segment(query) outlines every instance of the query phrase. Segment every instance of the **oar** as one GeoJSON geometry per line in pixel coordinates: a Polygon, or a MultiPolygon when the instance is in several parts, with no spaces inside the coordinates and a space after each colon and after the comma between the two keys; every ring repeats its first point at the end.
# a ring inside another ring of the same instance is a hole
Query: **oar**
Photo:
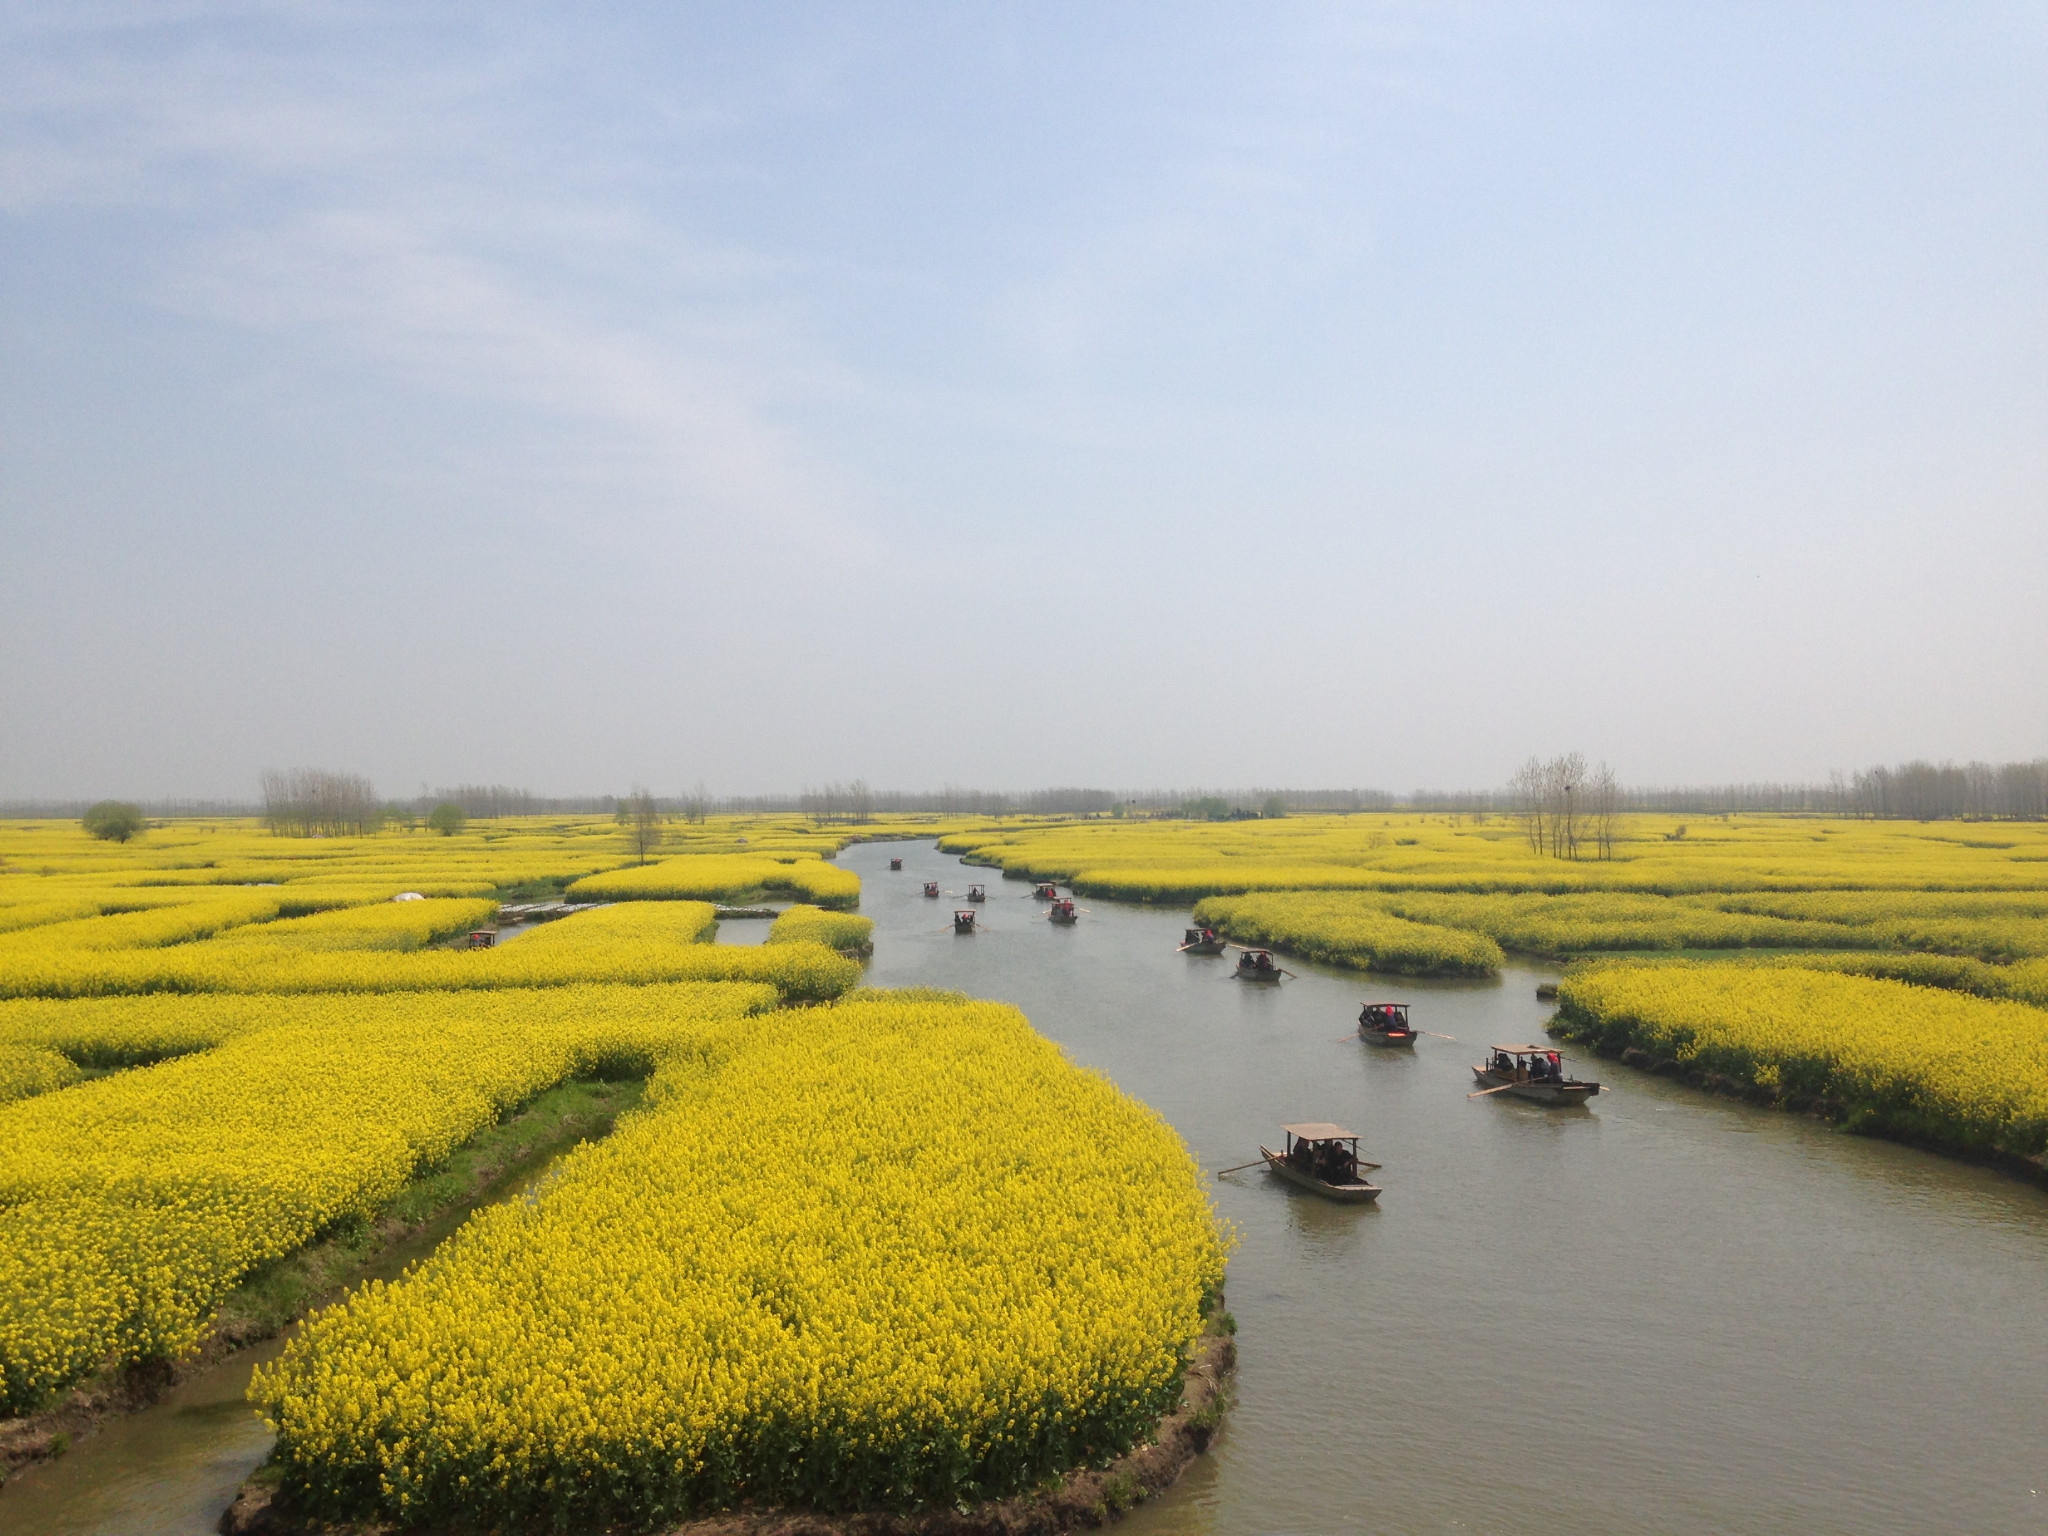
{"type": "Polygon", "coordinates": [[[1455,1043],[1457,1043],[1456,1037],[1452,1037],[1447,1035],[1432,1031],[1424,1030],[1416,1030],[1415,1033],[1425,1034],[1437,1038],[1455,1043]]]}
{"type": "Polygon", "coordinates": [[[1504,1084],[1467,1094],[1468,1099],[1474,1097],[1485,1096],[1507,1090],[1507,1089],[1523,1085],[1517,1082],[1504,1084]]]}
{"type": "Polygon", "coordinates": [[[1256,1161],[1221,1170],[1217,1170],[1213,1176],[1219,1176],[1266,1165],[1266,1159],[1262,1158],[1256,1161]]]}

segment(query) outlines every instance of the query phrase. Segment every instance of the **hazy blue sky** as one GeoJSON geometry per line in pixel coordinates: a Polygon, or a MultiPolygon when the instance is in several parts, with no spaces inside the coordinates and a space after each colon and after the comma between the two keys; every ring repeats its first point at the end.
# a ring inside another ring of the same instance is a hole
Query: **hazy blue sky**
{"type": "Polygon", "coordinates": [[[2004,758],[2048,754],[2048,7],[2039,4],[686,6],[14,4],[0,12],[0,796],[249,794],[262,767],[305,763],[369,773],[391,795],[467,778],[566,791],[766,790],[859,775],[878,783],[1495,785],[1527,754],[1579,747],[1636,783],[1798,776],[1916,755],[2004,758]]]}

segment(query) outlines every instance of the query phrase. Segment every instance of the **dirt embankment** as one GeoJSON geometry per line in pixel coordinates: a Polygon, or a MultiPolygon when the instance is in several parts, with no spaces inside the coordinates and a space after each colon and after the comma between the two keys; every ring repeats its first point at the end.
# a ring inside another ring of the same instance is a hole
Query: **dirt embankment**
{"type": "MultiPolygon", "coordinates": [[[[1073,1472],[1054,1489],[961,1510],[942,1510],[906,1515],[880,1513],[826,1514],[798,1511],[738,1511],[672,1527],[665,1536],[1050,1536],[1105,1524],[1169,1487],[1211,1443],[1226,1411],[1236,1358],[1234,1339],[1213,1333],[1203,1338],[1188,1371],[1181,1404],[1161,1421],[1152,1440],[1106,1468],[1073,1472]]],[[[220,1529],[228,1536],[390,1536],[392,1528],[377,1523],[338,1525],[303,1522],[272,1502],[272,1490],[253,1478],[223,1517],[220,1529]]]]}

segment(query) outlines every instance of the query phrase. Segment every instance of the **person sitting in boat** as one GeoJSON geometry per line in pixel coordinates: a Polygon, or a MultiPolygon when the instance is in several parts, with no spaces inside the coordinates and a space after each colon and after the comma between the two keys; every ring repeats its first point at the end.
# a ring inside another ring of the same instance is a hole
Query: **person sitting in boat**
{"type": "Polygon", "coordinates": [[[1497,1051],[1491,1065],[1495,1071],[1512,1075],[1515,1070],[1515,1061],[1506,1051],[1497,1051]]]}
{"type": "Polygon", "coordinates": [[[1288,1162],[1304,1173],[1310,1172],[1313,1164],[1313,1149],[1311,1144],[1304,1140],[1297,1140],[1288,1155],[1288,1162]]]}

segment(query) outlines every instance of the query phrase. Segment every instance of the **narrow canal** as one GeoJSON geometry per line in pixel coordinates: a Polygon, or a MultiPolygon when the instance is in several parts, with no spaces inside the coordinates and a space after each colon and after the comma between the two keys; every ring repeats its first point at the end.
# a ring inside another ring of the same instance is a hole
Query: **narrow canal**
{"type": "MultiPolygon", "coordinates": [[[[1287,1121],[1336,1120],[1361,1133],[1386,1192],[1377,1210],[1331,1206],[1251,1172],[1215,1181],[1215,1205],[1238,1230],[1228,1301],[1240,1327],[1239,1401],[1213,1454],[1119,1528],[1135,1536],[1271,1536],[1340,1532],[2037,1532],[2048,1530],[2048,1195],[1984,1171],[1697,1093],[1605,1062],[1586,1064],[1614,1089],[1580,1112],[1465,1097],[1482,1046],[1542,1039],[1541,971],[1517,966],[1495,984],[1398,981],[1289,963],[1300,979],[1263,989],[1228,979],[1228,961],[1175,954],[1186,915],[1089,901],[1076,928],[1054,928],[1024,888],[914,843],[849,848],[877,933],[869,984],[943,986],[1015,1003],[1080,1063],[1101,1071],[1173,1122],[1207,1170],[1245,1161],[1287,1121]],[[1366,999],[1408,1000],[1427,1037],[1411,1052],[1369,1050],[1350,1035],[1366,999]],[[981,934],[954,937],[949,914],[972,880],[988,884],[981,934]],[[950,894],[934,902],[919,894],[930,877],[950,894]]],[[[244,1356],[0,1492],[0,1530],[20,1536],[200,1536],[265,1449],[261,1425],[238,1399],[252,1362],[244,1356]]],[[[728,923],[724,942],[759,942],[766,922],[728,923]]]]}

